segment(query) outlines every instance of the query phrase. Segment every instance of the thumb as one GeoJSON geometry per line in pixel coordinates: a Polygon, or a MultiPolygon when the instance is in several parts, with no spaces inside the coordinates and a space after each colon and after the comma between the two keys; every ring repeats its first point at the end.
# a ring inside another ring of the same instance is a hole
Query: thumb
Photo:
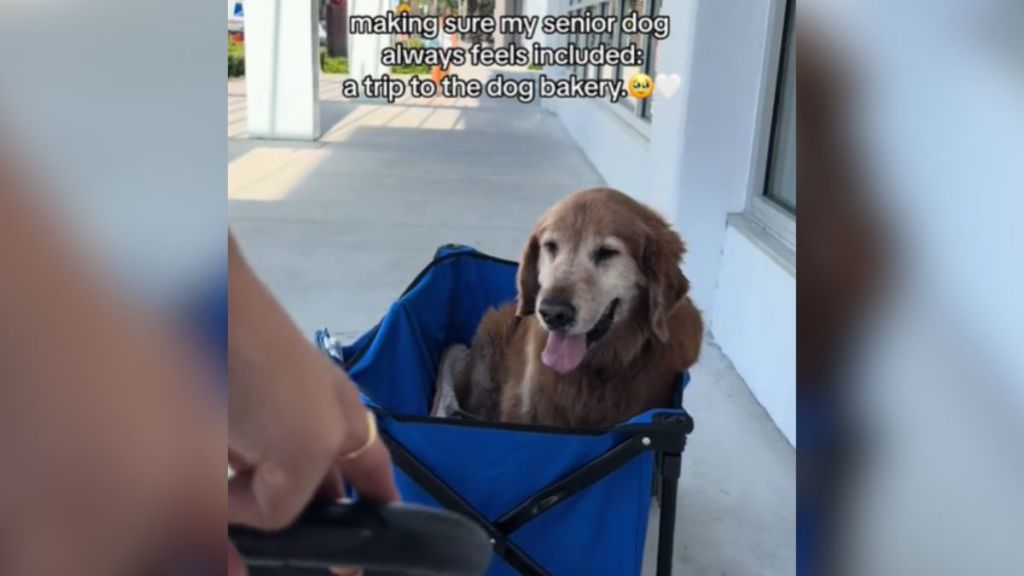
{"type": "Polygon", "coordinates": [[[295,519],[311,498],[322,476],[309,474],[292,475],[271,461],[259,465],[250,471],[236,474],[228,481],[228,523],[233,524],[241,524],[264,530],[279,530],[285,528],[295,519]]]}

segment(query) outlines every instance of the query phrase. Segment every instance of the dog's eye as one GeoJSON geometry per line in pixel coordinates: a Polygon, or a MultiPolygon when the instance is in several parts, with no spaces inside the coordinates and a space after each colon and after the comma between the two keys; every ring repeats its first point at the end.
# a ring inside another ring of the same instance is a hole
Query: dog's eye
{"type": "Polygon", "coordinates": [[[593,258],[595,263],[599,264],[603,262],[607,261],[619,254],[619,251],[613,248],[607,247],[599,247],[594,253],[593,258]]]}
{"type": "Polygon", "coordinates": [[[543,243],[544,248],[550,255],[554,256],[558,250],[558,246],[556,242],[550,240],[543,243]]]}

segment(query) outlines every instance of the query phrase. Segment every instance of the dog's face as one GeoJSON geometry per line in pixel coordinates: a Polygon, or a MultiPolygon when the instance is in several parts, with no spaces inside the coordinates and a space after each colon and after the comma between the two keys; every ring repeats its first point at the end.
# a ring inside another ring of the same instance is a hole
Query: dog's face
{"type": "Polygon", "coordinates": [[[570,218],[563,217],[542,231],[539,239],[541,248],[537,266],[539,286],[537,310],[540,322],[549,331],[563,332],[570,335],[586,335],[592,341],[598,340],[632,310],[642,279],[639,267],[625,241],[612,230],[583,229],[577,231],[565,226],[570,218]]]}
{"type": "Polygon", "coordinates": [[[519,314],[524,316],[537,312],[540,324],[550,333],[541,359],[545,364],[563,374],[573,371],[583,362],[589,350],[606,339],[618,324],[640,315],[657,337],[667,340],[666,316],[688,288],[679,267],[683,249],[681,241],[659,215],[619,192],[607,189],[594,189],[575,194],[555,206],[541,218],[524,252],[519,275],[519,314]]]}

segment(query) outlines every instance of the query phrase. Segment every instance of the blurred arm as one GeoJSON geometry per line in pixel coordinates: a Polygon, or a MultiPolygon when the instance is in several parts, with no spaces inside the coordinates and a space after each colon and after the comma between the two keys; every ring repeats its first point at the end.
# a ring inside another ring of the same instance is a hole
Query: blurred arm
{"type": "Polygon", "coordinates": [[[0,148],[0,533],[0,574],[138,575],[198,541],[212,550],[223,542],[225,424],[202,389],[204,383],[185,342],[174,331],[118,296],[81,257],[10,157],[0,148]]]}

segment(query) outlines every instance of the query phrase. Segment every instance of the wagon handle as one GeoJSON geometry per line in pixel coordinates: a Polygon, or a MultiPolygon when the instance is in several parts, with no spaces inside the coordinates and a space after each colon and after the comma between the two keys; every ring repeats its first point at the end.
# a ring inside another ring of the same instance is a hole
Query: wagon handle
{"type": "Polygon", "coordinates": [[[290,527],[277,532],[268,532],[240,526],[229,526],[229,536],[245,560],[251,576],[302,576],[329,575],[328,568],[335,566],[361,568],[390,576],[480,576],[487,568],[493,552],[487,535],[478,525],[452,512],[405,505],[384,506],[361,501],[355,503],[315,505],[302,514],[290,527]]]}

